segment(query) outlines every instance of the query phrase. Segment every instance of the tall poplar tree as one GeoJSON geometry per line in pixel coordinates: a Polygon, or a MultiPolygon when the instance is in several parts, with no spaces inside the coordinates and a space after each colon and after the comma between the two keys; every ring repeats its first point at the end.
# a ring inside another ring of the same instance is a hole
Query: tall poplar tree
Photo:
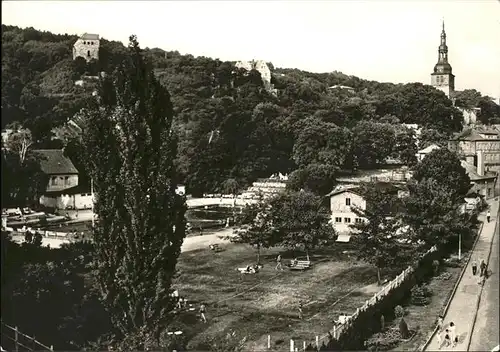
{"type": "Polygon", "coordinates": [[[158,341],[160,334],[168,323],[174,303],[170,297],[172,280],[185,234],[185,198],[176,195],[176,174],[173,162],[176,154],[177,140],[171,130],[173,111],[169,93],[155,78],[151,67],[145,60],[135,36],[130,36],[129,55],[111,74],[101,78],[97,101],[82,113],[86,123],[82,137],[88,171],[94,183],[96,223],[93,234],[95,246],[96,278],[105,304],[117,329],[118,335],[126,349],[143,349],[145,340],[158,341]]]}

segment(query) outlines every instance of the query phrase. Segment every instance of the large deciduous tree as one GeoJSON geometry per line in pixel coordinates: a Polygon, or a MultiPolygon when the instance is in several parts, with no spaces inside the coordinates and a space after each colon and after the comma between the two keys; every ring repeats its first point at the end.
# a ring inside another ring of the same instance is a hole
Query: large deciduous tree
{"type": "Polygon", "coordinates": [[[262,248],[271,248],[279,242],[278,234],[273,224],[270,214],[270,204],[261,197],[257,203],[247,205],[237,219],[238,224],[248,225],[248,229],[240,231],[237,235],[228,237],[231,242],[248,244],[254,246],[257,252],[257,264],[260,264],[260,256],[262,248]]]}
{"type": "Polygon", "coordinates": [[[98,220],[94,230],[96,277],[105,303],[126,349],[144,348],[144,340],[157,340],[162,330],[169,323],[170,313],[174,304],[170,296],[172,279],[185,234],[185,200],[176,194],[176,174],[173,163],[176,153],[176,137],[171,130],[173,113],[169,92],[156,80],[151,68],[144,58],[135,36],[130,36],[129,53],[112,74],[102,78],[99,89],[98,102],[82,112],[86,123],[83,129],[83,138],[86,160],[93,181],[96,194],[95,210],[98,220]]]}
{"type": "Polygon", "coordinates": [[[333,228],[328,222],[330,215],[328,209],[323,202],[322,197],[317,196],[310,192],[304,191],[292,192],[294,191],[289,191],[269,200],[270,207],[269,214],[274,228],[278,231],[279,237],[279,241],[281,245],[292,249],[299,247],[303,248],[309,261],[309,251],[335,241],[336,235],[333,228]]]}
{"type": "Polygon", "coordinates": [[[401,226],[398,216],[398,206],[397,189],[393,187],[382,188],[373,182],[360,186],[359,192],[366,201],[366,208],[364,209],[356,205],[350,206],[354,213],[363,220],[350,225],[354,232],[353,239],[358,249],[358,257],[376,266],[377,270],[377,279],[379,286],[381,283],[381,271],[389,267],[401,266],[411,260],[411,245],[405,236],[405,232],[401,231],[401,226]]]}
{"type": "Polygon", "coordinates": [[[404,224],[409,225],[409,229],[413,243],[421,244],[422,250],[426,250],[435,245],[441,248],[445,248],[450,244],[456,243],[459,235],[462,235],[462,241],[467,242],[473,234],[473,230],[476,224],[476,216],[462,212],[461,208],[463,201],[453,197],[453,193],[447,185],[440,183],[438,179],[434,178],[426,178],[417,183],[412,181],[409,185],[409,196],[404,200],[405,206],[405,213],[403,217],[404,224]]]}
{"type": "Polygon", "coordinates": [[[437,180],[439,184],[447,188],[449,192],[449,196],[455,201],[463,201],[463,197],[467,194],[471,186],[470,179],[465,170],[461,165],[460,159],[457,154],[445,148],[444,148],[434,150],[423,159],[421,163],[417,164],[414,169],[413,178],[419,182],[425,179],[433,179],[437,180]]]}

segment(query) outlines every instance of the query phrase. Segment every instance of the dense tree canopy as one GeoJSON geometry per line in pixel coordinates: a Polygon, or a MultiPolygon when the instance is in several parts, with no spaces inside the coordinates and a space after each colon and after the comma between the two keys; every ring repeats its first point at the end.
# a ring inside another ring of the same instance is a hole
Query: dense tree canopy
{"type": "MultiPolygon", "coordinates": [[[[225,180],[234,178],[241,189],[260,177],[266,177],[277,172],[288,173],[298,169],[304,181],[308,178],[321,181],[319,189],[308,187],[314,182],[302,181],[302,186],[320,193],[332,183],[330,179],[337,169],[371,168],[391,157],[412,164],[415,148],[410,133],[401,127],[402,122],[418,124],[425,129],[425,144],[436,141],[460,129],[461,114],[444,94],[430,86],[418,83],[396,84],[369,81],[335,71],[328,73],[312,73],[296,69],[272,68],[272,83],[277,90],[276,95],[266,89],[258,72],[235,68],[235,63],[153,48],[144,50],[144,54],[151,62],[158,80],[170,91],[174,114],[173,129],[180,139],[176,162],[180,181],[186,184],[188,193],[199,195],[205,192],[222,191],[225,180]],[[348,85],[352,90],[333,87],[348,85]]],[[[75,113],[87,104],[95,88],[93,84],[74,85],[84,75],[96,75],[99,71],[112,72],[126,55],[124,44],[101,39],[99,61],[87,63],[80,59],[72,60],[72,46],[77,37],[73,35],[60,35],[2,25],[2,127],[17,120],[30,128],[36,142],[48,144],[54,128],[74,119],[75,113]]],[[[478,104],[485,113],[493,116],[499,107],[490,100],[473,94],[473,99],[456,97],[465,104],[478,104]]]]}
{"type": "Polygon", "coordinates": [[[471,188],[470,179],[465,170],[462,166],[457,154],[445,148],[443,148],[434,150],[425,157],[422,162],[416,165],[414,169],[413,177],[416,181],[420,181],[433,179],[438,181],[440,185],[441,185],[449,190],[449,198],[455,201],[462,200],[471,188]]]}

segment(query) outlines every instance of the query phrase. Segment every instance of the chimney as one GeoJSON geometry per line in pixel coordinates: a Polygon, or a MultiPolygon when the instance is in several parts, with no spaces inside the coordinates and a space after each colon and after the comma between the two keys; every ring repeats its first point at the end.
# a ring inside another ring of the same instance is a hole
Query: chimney
{"type": "Polygon", "coordinates": [[[477,151],[477,172],[480,176],[484,176],[485,167],[484,164],[484,158],[483,151],[477,151]]]}

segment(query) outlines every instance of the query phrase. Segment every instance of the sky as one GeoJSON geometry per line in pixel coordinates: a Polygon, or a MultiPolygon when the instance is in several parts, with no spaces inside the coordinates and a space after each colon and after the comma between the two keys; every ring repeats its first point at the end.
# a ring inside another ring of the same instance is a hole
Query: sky
{"type": "Polygon", "coordinates": [[[2,1],[2,24],[30,27],[51,32],[72,34],[95,33],[106,39],[127,42],[130,34],[137,34],[141,47],[159,48],[197,56],[206,56],[230,61],[260,59],[270,62],[276,67],[297,68],[313,72],[339,71],[365,79],[398,83],[419,82],[430,84],[430,75],[437,60],[442,21],[444,17],[449,51],[449,61],[454,70],[456,90],[475,89],[496,99],[500,98],[500,0],[388,0],[268,1],[264,0],[186,1],[2,1]]]}

